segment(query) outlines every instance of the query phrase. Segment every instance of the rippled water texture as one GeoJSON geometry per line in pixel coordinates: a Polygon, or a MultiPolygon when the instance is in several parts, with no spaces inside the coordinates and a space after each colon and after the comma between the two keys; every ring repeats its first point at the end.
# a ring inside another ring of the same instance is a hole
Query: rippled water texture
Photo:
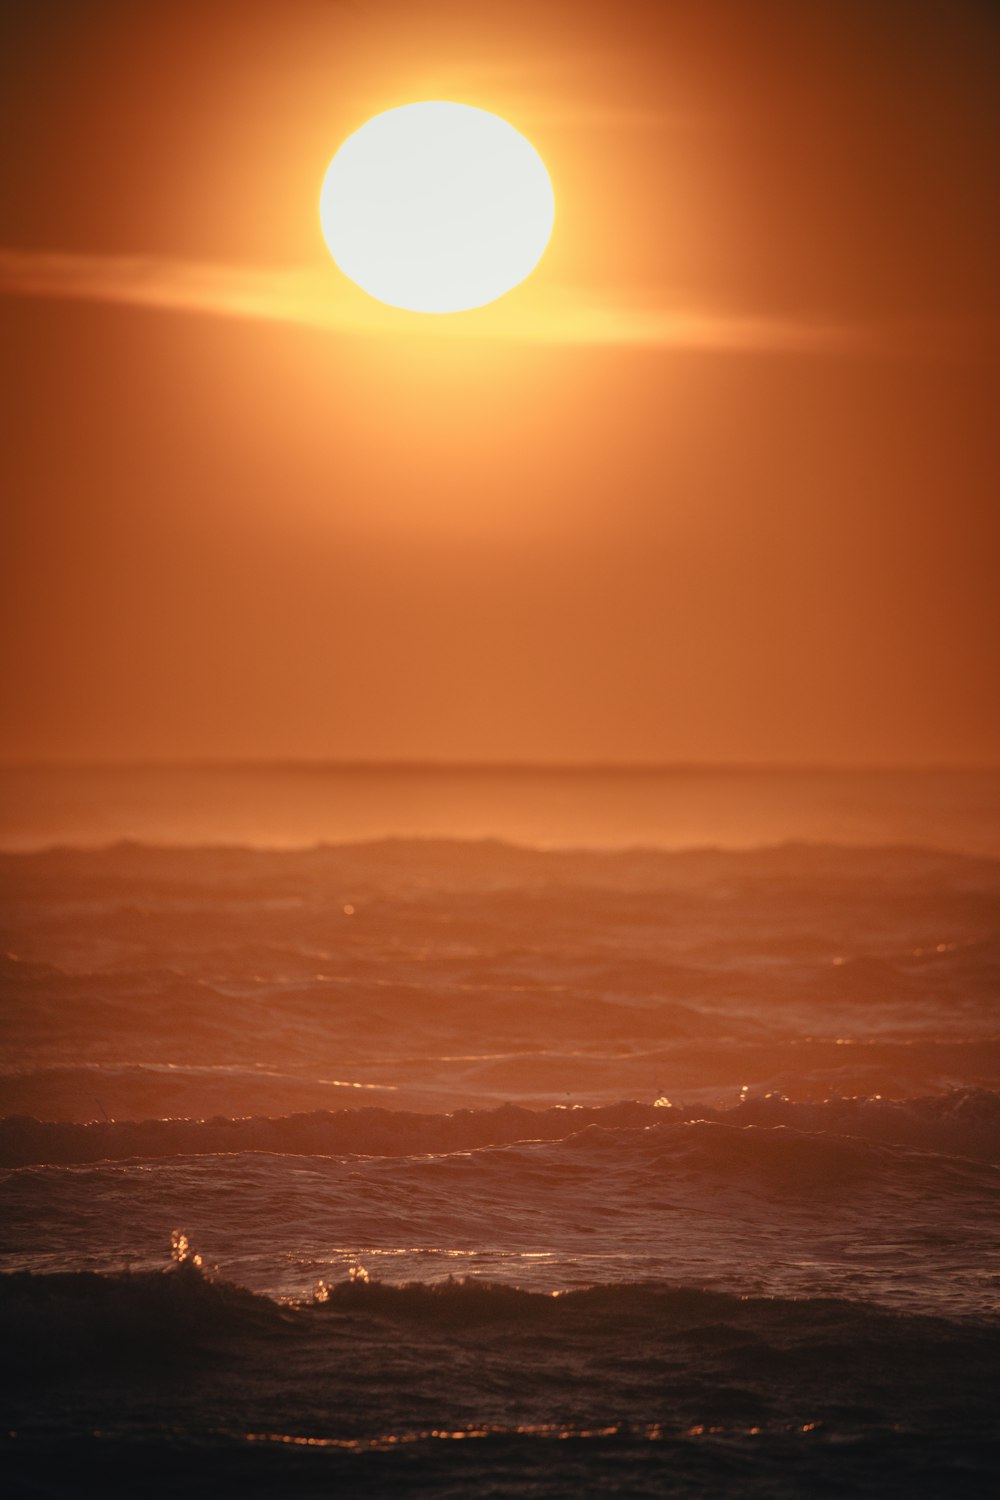
{"type": "Polygon", "coordinates": [[[5,1469],[14,1495],[367,1495],[990,1496],[999,1476],[996,1406],[1000,1277],[1000,861],[965,835],[946,848],[870,841],[717,848],[526,848],[490,839],[387,839],[302,849],[134,844],[9,850],[0,856],[2,978],[0,1371],[5,1469]]]}

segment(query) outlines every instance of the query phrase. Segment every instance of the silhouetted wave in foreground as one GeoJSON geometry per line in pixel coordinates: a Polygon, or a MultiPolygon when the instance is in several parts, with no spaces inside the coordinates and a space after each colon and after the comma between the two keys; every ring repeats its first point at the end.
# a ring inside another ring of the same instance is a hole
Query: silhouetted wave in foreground
{"type": "Polygon", "coordinates": [[[162,1273],[7,1275],[0,1279],[0,1362],[15,1414],[41,1383],[59,1390],[59,1416],[0,1439],[16,1494],[123,1493],[139,1479],[145,1493],[168,1494],[181,1482],[193,1493],[325,1493],[342,1484],[350,1494],[418,1493],[430,1483],[445,1493],[509,1494],[511,1484],[550,1497],[598,1476],[629,1494],[699,1494],[699,1486],[729,1484],[735,1493],[795,1495],[811,1484],[835,1494],[985,1495],[996,1472],[995,1383],[1000,1371],[998,1326],[892,1313],[843,1300],[752,1298],[656,1283],[601,1285],[551,1296],[473,1280],[391,1286],[357,1277],[322,1287],[310,1303],[282,1304],[201,1272],[190,1259],[162,1273]],[[92,1488],[62,1490],[76,1461],[92,1488]]]}

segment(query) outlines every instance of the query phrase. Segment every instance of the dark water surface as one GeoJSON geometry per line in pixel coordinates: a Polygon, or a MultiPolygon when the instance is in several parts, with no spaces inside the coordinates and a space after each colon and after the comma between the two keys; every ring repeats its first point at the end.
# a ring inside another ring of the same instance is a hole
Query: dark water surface
{"type": "Polygon", "coordinates": [[[18,1495],[987,1496],[1000,1478],[996,1390],[1000,1373],[1000,873],[978,782],[955,826],[979,797],[980,832],[924,845],[859,840],[709,848],[526,848],[487,839],[388,839],[305,849],[202,846],[26,847],[0,855],[2,980],[0,1369],[5,1492],[18,1495]]]}

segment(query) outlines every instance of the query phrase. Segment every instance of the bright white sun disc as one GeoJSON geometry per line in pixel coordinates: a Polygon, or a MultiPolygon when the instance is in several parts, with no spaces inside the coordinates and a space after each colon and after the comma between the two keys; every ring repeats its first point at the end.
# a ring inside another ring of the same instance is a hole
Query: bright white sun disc
{"type": "Polygon", "coordinates": [[[547,169],[533,146],[509,123],[488,111],[453,102],[435,101],[400,106],[372,118],[342,145],[327,169],[320,196],[320,219],[325,240],[340,270],[373,297],[392,306],[427,313],[450,313],[482,306],[504,295],[528,276],[547,247],[554,219],[554,197],[547,169]]]}

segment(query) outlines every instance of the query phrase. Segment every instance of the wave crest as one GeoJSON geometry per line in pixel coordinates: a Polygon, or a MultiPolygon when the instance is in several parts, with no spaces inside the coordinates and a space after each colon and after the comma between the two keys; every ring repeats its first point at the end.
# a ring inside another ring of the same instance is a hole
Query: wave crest
{"type": "Polygon", "coordinates": [[[663,1107],[631,1101],[609,1106],[560,1106],[537,1110],[514,1105],[441,1114],[422,1114],[376,1108],[240,1118],[216,1117],[210,1120],[162,1119],[141,1121],[43,1122],[28,1116],[11,1116],[0,1121],[0,1166],[66,1165],[114,1160],[255,1152],[310,1156],[443,1154],[532,1141],[576,1141],[576,1148],[596,1156],[608,1151],[618,1152],[652,1126],[655,1141],[663,1141],[662,1128],[701,1121],[737,1128],[753,1127],[754,1152],[789,1150],[772,1144],[774,1126],[814,1139],[814,1145],[794,1148],[814,1155],[825,1147],[816,1138],[844,1137],[1000,1163],[1000,1092],[966,1088],[942,1095],[903,1100],[844,1098],[810,1104],[773,1095],[746,1100],[729,1109],[663,1107]]]}

